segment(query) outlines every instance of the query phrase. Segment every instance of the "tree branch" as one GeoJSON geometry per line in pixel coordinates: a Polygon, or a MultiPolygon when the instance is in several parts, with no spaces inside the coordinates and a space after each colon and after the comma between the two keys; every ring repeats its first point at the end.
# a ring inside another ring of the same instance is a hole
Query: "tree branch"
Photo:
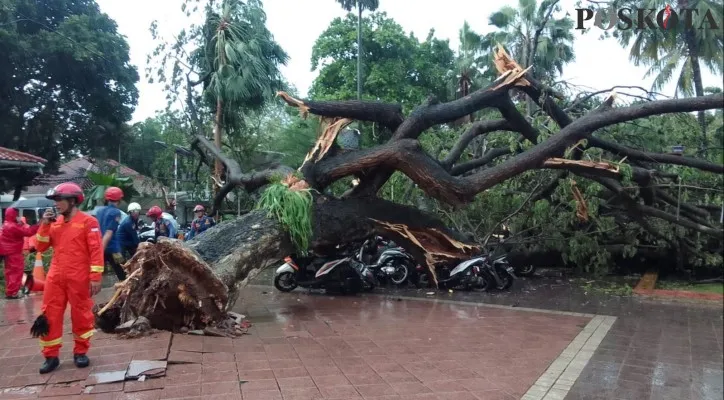
{"type": "Polygon", "coordinates": [[[509,147],[492,148],[481,157],[467,162],[456,165],[450,170],[450,174],[454,176],[462,175],[470,171],[488,164],[497,158],[512,153],[509,147]]]}
{"type": "Polygon", "coordinates": [[[402,109],[400,105],[379,102],[352,100],[342,101],[323,101],[301,100],[292,97],[285,92],[277,92],[277,96],[281,97],[288,105],[300,109],[301,116],[306,117],[309,113],[323,117],[332,117],[347,118],[355,120],[374,122],[386,127],[392,131],[395,131],[403,121],[402,109]]]}
{"type": "Polygon", "coordinates": [[[255,171],[248,174],[243,173],[238,163],[227,156],[205,137],[197,135],[191,145],[198,149],[202,148],[212,154],[214,158],[220,160],[226,169],[226,182],[214,198],[211,214],[214,214],[220,207],[226,195],[232,191],[237,185],[243,185],[245,190],[249,192],[253,191],[267,184],[276,176],[283,177],[294,172],[290,167],[279,165],[269,169],[261,171],[255,171]]]}
{"type": "Polygon", "coordinates": [[[637,160],[650,162],[653,161],[661,163],[680,165],[699,169],[705,171],[717,173],[724,173],[724,165],[712,163],[708,161],[699,159],[670,154],[646,152],[638,150],[596,137],[591,136],[587,138],[589,146],[600,148],[623,157],[627,157],[632,160],[637,160]]]}
{"type": "Polygon", "coordinates": [[[492,120],[475,122],[471,126],[458,140],[445,158],[440,163],[446,168],[451,168],[454,163],[458,161],[464,151],[473,139],[477,137],[491,132],[500,130],[511,131],[512,128],[509,122],[503,119],[496,120],[492,120]]]}

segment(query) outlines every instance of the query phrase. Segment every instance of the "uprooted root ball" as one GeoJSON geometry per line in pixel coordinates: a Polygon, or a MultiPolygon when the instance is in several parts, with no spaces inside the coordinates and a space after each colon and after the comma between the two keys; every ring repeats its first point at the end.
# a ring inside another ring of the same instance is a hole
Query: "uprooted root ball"
{"type": "Polygon", "coordinates": [[[101,317],[96,318],[98,326],[102,330],[117,322],[116,326],[143,316],[149,320],[152,328],[177,332],[183,329],[202,329],[224,319],[226,314],[225,309],[228,299],[227,289],[204,261],[192,250],[184,246],[182,242],[162,238],[157,244],[142,243],[137,252],[124,266],[129,276],[125,282],[115,285],[121,292],[116,301],[101,317]]]}

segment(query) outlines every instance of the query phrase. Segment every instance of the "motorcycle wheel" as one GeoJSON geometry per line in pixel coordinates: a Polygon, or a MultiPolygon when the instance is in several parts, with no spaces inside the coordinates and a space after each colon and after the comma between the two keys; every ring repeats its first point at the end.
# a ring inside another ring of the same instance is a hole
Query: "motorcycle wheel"
{"type": "Polygon", "coordinates": [[[296,280],[294,274],[291,272],[283,272],[275,276],[274,281],[274,286],[282,292],[290,292],[294,290],[297,286],[296,280]]]}
{"type": "Polygon", "coordinates": [[[479,277],[482,279],[477,284],[471,285],[467,288],[475,292],[488,292],[493,285],[492,283],[491,285],[491,278],[488,277],[484,275],[479,277]]]}
{"type": "Polygon", "coordinates": [[[390,264],[395,268],[395,272],[391,275],[390,274],[390,279],[395,286],[400,286],[406,283],[409,276],[409,267],[406,262],[402,261],[394,262],[394,261],[390,264]]]}
{"type": "Polygon", "coordinates": [[[508,274],[506,273],[501,278],[502,282],[504,283],[496,288],[499,290],[508,290],[513,284],[514,279],[508,274]]]}
{"type": "Polygon", "coordinates": [[[430,284],[429,276],[427,272],[417,273],[417,280],[416,284],[417,288],[427,288],[431,285],[430,284]]]}
{"type": "Polygon", "coordinates": [[[526,265],[526,266],[516,269],[515,272],[518,276],[531,276],[535,273],[536,269],[537,268],[533,265],[526,265]]]}

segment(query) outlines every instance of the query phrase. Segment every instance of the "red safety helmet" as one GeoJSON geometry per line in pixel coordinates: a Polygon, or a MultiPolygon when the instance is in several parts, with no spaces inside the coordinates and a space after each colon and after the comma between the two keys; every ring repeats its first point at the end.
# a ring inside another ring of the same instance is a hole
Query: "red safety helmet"
{"type": "Polygon", "coordinates": [[[74,198],[78,204],[84,202],[84,195],[82,190],[80,186],[74,183],[70,182],[58,184],[55,188],[48,190],[45,198],[56,201],[58,200],[74,198]]]}
{"type": "Polygon", "coordinates": [[[118,202],[122,200],[124,195],[122,190],[120,188],[116,187],[109,187],[105,192],[104,196],[105,200],[111,201],[118,202]]]}
{"type": "Polygon", "coordinates": [[[205,209],[203,205],[196,205],[193,210],[193,212],[201,211],[205,211],[205,209]]]}
{"type": "Polygon", "coordinates": [[[154,218],[158,218],[162,216],[162,211],[160,207],[158,206],[154,206],[150,208],[146,214],[147,217],[154,218]]]}

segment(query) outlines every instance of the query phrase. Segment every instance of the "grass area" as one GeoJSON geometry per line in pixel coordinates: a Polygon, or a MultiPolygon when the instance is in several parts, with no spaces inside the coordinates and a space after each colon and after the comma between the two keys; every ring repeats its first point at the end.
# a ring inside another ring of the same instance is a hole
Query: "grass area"
{"type": "Polygon", "coordinates": [[[724,284],[720,283],[692,284],[688,282],[680,281],[667,281],[659,280],[656,285],[656,289],[672,290],[689,291],[703,293],[709,293],[724,294],[724,284]]]}

